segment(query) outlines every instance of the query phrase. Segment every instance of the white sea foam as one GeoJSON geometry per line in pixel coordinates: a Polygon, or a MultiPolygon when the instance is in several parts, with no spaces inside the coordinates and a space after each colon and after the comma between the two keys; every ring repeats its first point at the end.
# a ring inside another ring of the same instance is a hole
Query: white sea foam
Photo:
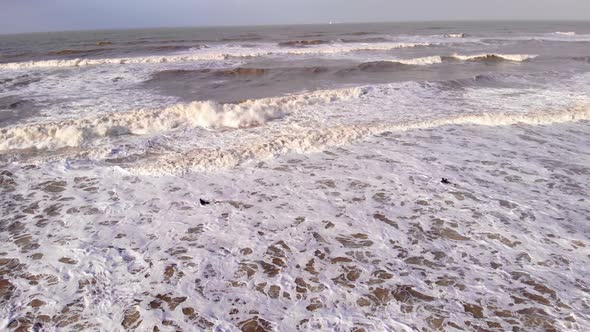
{"type": "Polygon", "coordinates": [[[271,52],[271,54],[279,53],[278,54],[284,53],[289,54],[329,54],[346,53],[360,51],[384,51],[405,48],[412,48],[422,46],[430,46],[430,43],[386,43],[372,44],[362,43],[360,44],[329,45],[317,47],[298,49],[293,49],[282,52],[271,52]]]}
{"type": "Polygon", "coordinates": [[[574,36],[576,35],[576,32],[565,32],[557,31],[559,32],[555,32],[555,34],[559,35],[574,36]]]}
{"type": "Polygon", "coordinates": [[[492,53],[488,54],[464,55],[457,54],[450,56],[432,56],[408,59],[400,59],[386,60],[384,61],[398,63],[406,65],[427,65],[438,64],[442,63],[446,59],[451,59],[465,61],[491,60],[496,59],[518,62],[523,62],[537,57],[536,55],[516,54],[499,54],[492,53]]]}
{"type": "MultiPolygon", "coordinates": [[[[463,329],[590,331],[587,296],[590,253],[587,222],[590,162],[589,107],[572,105],[590,105],[590,75],[579,62],[532,71],[527,66],[471,66],[457,59],[441,57],[460,78],[436,64],[427,77],[441,81],[414,81],[258,100],[230,105],[203,102],[175,105],[177,100],[163,100],[140,84],[156,70],[203,69],[203,62],[168,65],[103,66],[43,73],[42,81],[14,90],[17,96],[37,98],[46,123],[0,124],[0,144],[9,132],[28,127],[31,141],[23,143],[12,137],[14,145],[51,147],[83,145],[79,148],[51,151],[0,151],[0,239],[3,243],[0,264],[2,298],[0,330],[198,330],[235,331],[242,330],[419,331],[463,329]],[[95,99],[101,92],[112,108],[95,99]],[[214,203],[202,207],[198,198],[210,200],[214,203]],[[72,102],[55,106],[60,97],[72,102]],[[451,184],[439,183],[442,176],[451,179],[451,184]],[[184,174],[180,176],[144,176],[140,175],[184,174]]],[[[358,63],[368,58],[395,59],[393,52],[353,54],[358,63]]],[[[474,54],[470,37],[445,43],[470,43],[458,54],[474,54]]],[[[553,40],[571,41],[581,37],[551,35],[553,40]]],[[[410,64],[437,62],[418,58],[402,60],[410,64]]],[[[478,52],[499,52],[496,44],[480,48],[478,52]]],[[[331,46],[301,48],[328,52],[331,46]]],[[[232,59],[221,68],[236,66],[232,59]]],[[[305,66],[318,59],[305,59],[305,66]]]]}
{"type": "Polygon", "coordinates": [[[0,69],[11,70],[35,68],[70,67],[75,67],[101,65],[147,64],[186,62],[195,61],[213,61],[224,60],[234,58],[249,58],[276,55],[314,55],[346,53],[361,51],[384,51],[402,48],[410,48],[420,46],[429,46],[429,43],[383,43],[379,44],[356,44],[326,45],[297,49],[298,48],[285,49],[273,47],[264,47],[252,49],[248,48],[230,47],[223,47],[215,49],[206,49],[195,53],[171,55],[139,57],[115,58],[85,59],[49,60],[22,62],[8,63],[0,64],[0,69]]]}
{"type": "Polygon", "coordinates": [[[97,117],[76,119],[36,124],[20,125],[0,129],[0,150],[25,149],[29,148],[46,149],[53,149],[65,147],[76,147],[86,145],[99,138],[104,137],[126,135],[142,135],[156,133],[171,130],[179,127],[228,128],[241,128],[262,125],[268,121],[283,117],[289,113],[310,105],[360,97],[367,92],[367,88],[351,88],[347,89],[317,91],[312,93],[282,97],[248,100],[238,104],[221,104],[209,101],[198,101],[187,104],[179,104],[160,110],[143,110],[120,113],[110,113],[97,117]]]}
{"type": "Polygon", "coordinates": [[[263,160],[287,153],[304,153],[322,151],[328,147],[348,144],[363,138],[388,132],[406,131],[416,129],[426,129],[449,125],[465,125],[502,126],[519,124],[538,125],[543,125],[576,121],[590,120],[590,107],[585,106],[554,112],[506,113],[484,113],[473,115],[462,115],[437,118],[419,121],[394,122],[390,123],[371,123],[356,125],[344,125],[314,129],[309,129],[298,132],[286,132],[280,136],[260,142],[251,142],[234,148],[198,149],[180,154],[168,155],[150,163],[134,166],[132,170],[140,174],[156,175],[177,174],[195,170],[200,171],[212,171],[234,167],[248,160],[263,160]]]}
{"type": "Polygon", "coordinates": [[[585,42],[590,41],[590,34],[584,34],[573,32],[574,31],[569,32],[559,32],[543,33],[531,34],[508,36],[497,36],[486,39],[492,40],[503,41],[540,41],[547,42],[545,41],[568,42],[585,42]]]}
{"type": "Polygon", "coordinates": [[[507,331],[516,326],[525,331],[538,321],[564,331],[588,331],[586,294],[589,257],[587,194],[590,184],[586,179],[590,141],[587,123],[535,128],[461,127],[383,135],[352,146],[312,155],[291,155],[218,173],[194,173],[176,177],[133,176],[117,167],[63,167],[64,163],[48,163],[35,167],[13,163],[0,173],[3,226],[3,282],[8,292],[1,310],[0,328],[43,324],[42,329],[154,330],[154,326],[186,330],[236,331],[257,316],[270,328],[280,331],[305,330],[351,331],[358,326],[370,331],[436,331],[442,319],[466,330],[493,322],[507,331]],[[30,308],[53,319],[48,321],[22,312],[23,303],[41,303],[41,308],[30,308]],[[213,199],[217,203],[201,207],[198,198],[213,199]],[[486,315],[485,319],[474,318],[472,307],[486,315]],[[440,184],[440,177],[449,177],[453,185],[440,184]]]}
{"type": "Polygon", "coordinates": [[[75,67],[99,65],[111,65],[115,64],[119,65],[128,64],[139,64],[162,63],[175,62],[198,61],[222,60],[226,58],[226,54],[215,54],[184,55],[162,56],[135,57],[127,58],[112,58],[88,59],[47,60],[9,63],[0,64],[0,69],[17,69],[61,67],[75,67]]]}
{"type": "Polygon", "coordinates": [[[458,33],[456,34],[446,34],[445,37],[448,38],[465,38],[465,34],[463,33],[458,33]]]}
{"type": "Polygon", "coordinates": [[[410,59],[406,59],[388,60],[391,62],[399,63],[407,65],[418,65],[422,66],[426,65],[439,64],[443,61],[441,57],[439,56],[430,56],[428,57],[423,57],[410,59]]]}

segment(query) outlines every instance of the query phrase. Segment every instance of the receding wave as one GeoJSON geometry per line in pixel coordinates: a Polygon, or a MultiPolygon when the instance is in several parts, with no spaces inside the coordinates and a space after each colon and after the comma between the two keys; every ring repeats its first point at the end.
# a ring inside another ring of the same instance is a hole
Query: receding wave
{"type": "Polygon", "coordinates": [[[191,54],[169,55],[141,57],[115,58],[91,59],[59,59],[36,61],[6,63],[0,64],[0,69],[20,69],[50,67],[71,67],[100,65],[166,63],[197,61],[209,61],[224,60],[234,58],[248,58],[275,55],[316,55],[346,53],[362,51],[384,51],[403,48],[408,48],[422,46],[429,46],[429,43],[384,43],[379,45],[363,44],[325,45],[320,45],[316,47],[293,49],[269,48],[262,49],[238,48],[223,53],[223,49],[209,49],[196,53],[191,54]]]}
{"type": "Polygon", "coordinates": [[[351,88],[347,89],[317,91],[312,93],[282,97],[250,100],[235,104],[222,104],[209,101],[199,101],[186,104],[178,104],[171,107],[159,110],[141,110],[133,112],[119,113],[111,113],[92,118],[73,119],[54,122],[7,127],[0,129],[0,150],[28,149],[32,148],[41,149],[55,149],[59,148],[84,146],[99,138],[126,135],[141,135],[168,131],[179,127],[228,128],[241,128],[262,125],[268,121],[274,120],[310,105],[357,98],[368,92],[366,88],[351,88]]]}
{"type": "Polygon", "coordinates": [[[238,147],[227,149],[197,149],[179,154],[166,155],[148,163],[133,167],[129,170],[137,173],[154,175],[177,174],[192,171],[212,171],[236,166],[248,160],[262,160],[271,158],[277,155],[288,153],[304,153],[320,151],[332,146],[348,144],[365,137],[391,132],[405,131],[415,129],[426,129],[449,125],[468,125],[501,126],[520,124],[537,125],[543,125],[575,121],[590,120],[590,107],[581,107],[555,112],[520,113],[484,113],[476,115],[464,115],[419,121],[398,123],[372,123],[356,125],[345,125],[316,129],[309,129],[294,133],[290,132],[270,140],[257,143],[249,143],[238,147]]]}

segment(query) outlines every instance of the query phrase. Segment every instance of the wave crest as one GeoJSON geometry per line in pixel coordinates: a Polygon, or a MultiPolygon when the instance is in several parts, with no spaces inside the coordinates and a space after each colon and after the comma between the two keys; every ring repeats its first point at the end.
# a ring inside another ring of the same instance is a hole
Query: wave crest
{"type": "Polygon", "coordinates": [[[73,67],[100,65],[148,64],[153,63],[167,63],[201,61],[216,61],[225,60],[233,58],[250,58],[267,56],[272,55],[314,55],[348,53],[362,51],[384,51],[403,48],[409,48],[423,46],[430,46],[430,43],[384,43],[379,45],[361,44],[327,45],[319,45],[315,47],[296,49],[266,48],[254,50],[246,48],[239,48],[227,50],[220,49],[216,50],[207,49],[204,51],[192,54],[137,57],[122,58],[76,59],[59,59],[35,61],[6,63],[0,64],[0,69],[9,70],[36,68],[73,67]]]}
{"type": "Polygon", "coordinates": [[[447,38],[464,38],[467,36],[463,33],[457,33],[455,34],[449,34],[443,35],[447,38]]]}
{"type": "Polygon", "coordinates": [[[488,54],[466,55],[460,55],[456,54],[451,56],[449,58],[464,61],[502,61],[504,60],[516,62],[522,62],[527,61],[533,59],[537,57],[537,55],[519,54],[502,54],[490,53],[488,54]]]}
{"type": "Polygon", "coordinates": [[[367,88],[353,88],[349,89],[316,91],[312,93],[282,97],[249,100],[236,104],[221,104],[210,101],[198,101],[187,104],[180,104],[160,110],[142,110],[124,113],[111,113],[93,118],[74,119],[55,122],[15,126],[0,129],[0,150],[27,149],[31,148],[42,149],[54,149],[68,147],[77,147],[87,145],[100,138],[124,135],[142,135],[172,130],[179,127],[228,128],[241,128],[261,125],[265,123],[279,118],[310,105],[357,98],[367,93],[367,88]]]}
{"type": "Polygon", "coordinates": [[[391,60],[389,61],[407,65],[415,65],[422,66],[426,65],[439,64],[443,61],[442,57],[438,56],[428,56],[430,57],[425,57],[409,59],[391,60]]]}
{"type": "Polygon", "coordinates": [[[456,54],[451,56],[432,56],[408,59],[397,59],[366,62],[360,65],[359,68],[364,69],[371,69],[379,67],[387,67],[392,65],[390,64],[397,64],[413,66],[424,66],[443,63],[442,62],[451,60],[470,61],[504,61],[523,62],[535,58],[537,55],[504,54],[489,54],[467,55],[460,55],[456,54]]]}
{"type": "Polygon", "coordinates": [[[555,32],[555,34],[559,35],[574,36],[576,35],[576,32],[565,32],[557,31],[559,32],[555,32]]]}

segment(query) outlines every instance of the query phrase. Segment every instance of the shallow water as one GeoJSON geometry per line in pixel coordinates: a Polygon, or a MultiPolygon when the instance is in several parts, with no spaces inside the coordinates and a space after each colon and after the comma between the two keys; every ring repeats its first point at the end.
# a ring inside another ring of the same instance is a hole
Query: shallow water
{"type": "Polygon", "coordinates": [[[182,177],[140,177],[117,168],[96,168],[83,165],[64,169],[61,163],[39,166],[13,164],[4,168],[2,198],[6,205],[2,218],[4,251],[1,257],[5,312],[13,314],[8,326],[30,326],[114,329],[122,327],[200,329],[232,330],[253,324],[276,330],[381,330],[460,329],[585,330],[590,324],[587,304],[590,206],[587,201],[590,158],[588,122],[537,127],[526,125],[502,127],[454,126],[379,135],[357,144],[308,155],[290,154],[264,162],[252,163],[222,172],[188,174],[182,177]],[[210,199],[214,204],[201,207],[198,198],[210,199]],[[440,184],[440,177],[449,177],[451,185],[440,184]]]}

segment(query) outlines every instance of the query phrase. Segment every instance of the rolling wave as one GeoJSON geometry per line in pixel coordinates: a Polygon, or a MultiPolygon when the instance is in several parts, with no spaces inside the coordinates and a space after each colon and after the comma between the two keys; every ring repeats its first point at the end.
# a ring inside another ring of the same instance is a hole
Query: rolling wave
{"type": "MultiPolygon", "coordinates": [[[[375,71],[396,69],[396,67],[403,68],[406,66],[424,66],[440,64],[446,61],[523,61],[534,58],[532,55],[512,55],[491,54],[487,55],[475,55],[433,56],[403,59],[390,59],[364,62],[357,65],[343,67],[333,66],[297,67],[241,67],[217,69],[207,69],[189,70],[183,69],[165,70],[154,73],[150,79],[145,83],[154,83],[172,81],[183,78],[192,77],[257,77],[267,75],[280,78],[299,76],[308,77],[312,75],[331,73],[344,73],[353,72],[357,70],[366,71],[375,71]]],[[[582,62],[586,59],[580,59],[582,62]]]]}
{"type": "Polygon", "coordinates": [[[269,121],[277,119],[310,105],[333,102],[343,100],[358,98],[368,92],[367,88],[352,88],[348,89],[316,91],[312,93],[282,97],[249,100],[236,104],[222,104],[209,101],[198,101],[187,104],[178,104],[171,107],[159,110],[144,110],[122,113],[110,113],[97,117],[66,120],[61,121],[8,127],[0,129],[0,151],[19,149],[56,149],[66,147],[77,147],[87,145],[102,137],[112,137],[124,135],[143,135],[172,130],[179,127],[228,128],[241,128],[262,125],[269,121]]]}
{"type": "MultiPolygon", "coordinates": [[[[19,69],[51,67],[76,67],[97,65],[120,64],[118,65],[129,64],[172,63],[176,62],[207,61],[221,60],[233,58],[242,58],[257,57],[273,55],[310,55],[333,54],[360,51],[385,51],[398,48],[425,46],[430,44],[414,44],[396,43],[398,44],[372,45],[349,47],[338,47],[299,49],[284,51],[245,52],[239,53],[217,53],[213,52],[184,55],[158,56],[123,58],[85,59],[50,60],[24,62],[8,63],[0,64],[0,69],[19,69]]],[[[391,61],[409,65],[423,65],[436,64],[446,60],[477,61],[504,61],[523,62],[536,58],[538,55],[516,54],[499,54],[491,53],[489,54],[438,56],[433,56],[410,59],[396,59],[391,61]]]]}
{"type": "Polygon", "coordinates": [[[421,46],[429,46],[432,44],[426,43],[384,43],[376,45],[366,44],[322,45],[317,47],[284,49],[282,48],[266,48],[256,49],[240,48],[220,49],[216,50],[208,49],[192,54],[119,58],[106,58],[90,59],[86,58],[72,59],[59,59],[35,61],[6,63],[0,64],[0,69],[11,70],[34,68],[73,67],[100,65],[146,64],[155,63],[166,63],[200,61],[209,61],[224,60],[234,58],[247,58],[260,57],[274,55],[314,55],[348,53],[362,51],[384,51],[403,48],[409,48],[421,46]]]}
{"type": "Polygon", "coordinates": [[[506,54],[486,53],[488,54],[464,55],[460,55],[456,54],[449,57],[444,57],[443,59],[447,58],[459,60],[464,61],[505,61],[522,62],[527,61],[533,59],[537,57],[537,55],[519,54],[506,54]]]}
{"type": "Polygon", "coordinates": [[[467,55],[459,55],[455,54],[450,56],[433,56],[405,59],[396,59],[375,61],[363,63],[359,67],[362,69],[370,68],[374,69],[377,67],[389,67],[392,63],[396,64],[412,66],[425,66],[443,63],[445,61],[472,61],[495,62],[503,61],[520,62],[527,61],[536,57],[536,55],[506,54],[489,54],[467,55]]]}
{"type": "Polygon", "coordinates": [[[247,161],[269,159],[277,155],[289,153],[305,153],[321,151],[329,147],[348,144],[360,139],[389,132],[396,132],[417,129],[426,129],[449,125],[467,125],[502,126],[519,124],[538,125],[543,125],[576,121],[590,120],[590,107],[581,107],[554,112],[518,113],[485,113],[474,115],[462,115],[421,121],[397,123],[372,123],[356,125],[345,125],[316,129],[309,129],[298,132],[290,132],[270,140],[256,143],[250,143],[230,149],[197,149],[179,154],[171,154],[141,165],[132,166],[129,170],[135,173],[150,175],[161,175],[180,174],[192,171],[212,171],[234,167],[247,161]]]}
{"type": "Polygon", "coordinates": [[[441,56],[431,56],[427,57],[423,57],[410,59],[406,59],[390,60],[389,61],[406,65],[415,65],[422,66],[427,65],[438,64],[442,63],[443,60],[441,56]]]}

